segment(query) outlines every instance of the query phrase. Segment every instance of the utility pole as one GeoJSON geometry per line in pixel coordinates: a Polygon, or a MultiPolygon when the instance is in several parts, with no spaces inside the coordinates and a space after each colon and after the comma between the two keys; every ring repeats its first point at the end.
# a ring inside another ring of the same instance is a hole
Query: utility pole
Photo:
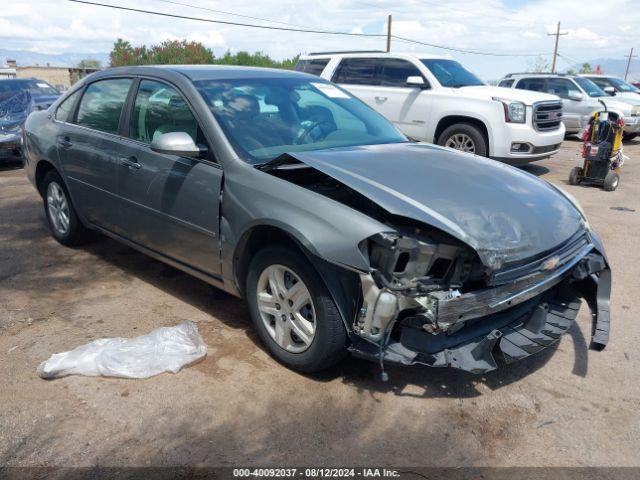
{"type": "Polygon", "coordinates": [[[632,57],[633,58],[638,57],[638,55],[633,55],[634,48],[632,47],[629,54],[624,79],[626,82],[629,71],[632,57]]]}
{"type": "Polygon", "coordinates": [[[387,34],[386,53],[390,52],[391,48],[391,37],[392,19],[392,15],[389,14],[388,17],[387,30],[387,34]]]}
{"type": "Polygon", "coordinates": [[[558,50],[559,37],[568,34],[568,32],[560,32],[560,22],[558,22],[557,25],[557,29],[556,33],[547,33],[548,36],[555,36],[555,45],[552,64],[552,69],[551,73],[555,73],[556,69],[557,58],[558,50]]]}

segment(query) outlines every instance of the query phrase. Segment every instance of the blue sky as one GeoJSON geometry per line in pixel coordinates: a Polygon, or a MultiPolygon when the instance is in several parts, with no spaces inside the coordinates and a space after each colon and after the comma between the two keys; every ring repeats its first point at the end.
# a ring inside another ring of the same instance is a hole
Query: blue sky
{"type": "MultiPolygon", "coordinates": [[[[508,55],[497,57],[448,52],[486,79],[498,79],[508,72],[528,70],[536,63],[550,63],[554,39],[546,34],[553,31],[558,20],[562,21],[562,30],[570,33],[560,39],[560,68],[596,58],[622,59],[632,45],[640,52],[640,0],[634,0],[446,0],[325,0],[318,2],[303,0],[235,0],[231,2],[219,0],[171,0],[193,6],[177,5],[166,0],[102,0],[106,3],[222,20],[274,25],[284,22],[312,28],[381,34],[385,32],[387,14],[393,14],[393,34],[442,46],[508,55]],[[253,20],[230,14],[258,17],[266,20],[253,20]],[[228,13],[206,11],[202,8],[221,10],[228,13]]],[[[278,59],[317,50],[364,49],[384,49],[385,38],[343,37],[259,30],[151,16],[71,3],[65,0],[23,0],[6,2],[0,12],[0,45],[6,49],[51,53],[87,52],[107,53],[118,36],[136,44],[159,42],[166,39],[186,38],[203,42],[219,55],[228,50],[261,50],[278,59]]],[[[393,50],[447,54],[446,50],[393,40],[393,50]]],[[[632,70],[640,77],[640,60],[635,60],[632,70]]]]}

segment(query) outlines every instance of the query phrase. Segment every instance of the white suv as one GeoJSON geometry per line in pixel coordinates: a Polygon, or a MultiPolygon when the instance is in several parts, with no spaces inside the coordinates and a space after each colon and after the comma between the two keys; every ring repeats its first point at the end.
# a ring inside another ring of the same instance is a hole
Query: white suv
{"type": "Polygon", "coordinates": [[[487,86],[459,63],[449,58],[426,55],[375,52],[309,54],[300,58],[296,70],[318,75],[342,86],[392,121],[409,137],[489,157],[512,164],[523,164],[548,157],[557,152],[565,134],[562,118],[562,103],[558,97],[547,94],[487,86]]]}

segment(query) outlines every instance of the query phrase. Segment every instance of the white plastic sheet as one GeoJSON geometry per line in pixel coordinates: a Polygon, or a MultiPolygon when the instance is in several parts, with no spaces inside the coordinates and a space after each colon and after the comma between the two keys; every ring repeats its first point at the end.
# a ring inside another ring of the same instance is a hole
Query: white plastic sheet
{"type": "Polygon", "coordinates": [[[130,378],[147,378],[165,372],[178,373],[184,366],[195,362],[206,355],[206,346],[194,323],[187,321],[176,326],[159,328],[145,335],[133,338],[109,338],[99,339],[66,352],[55,354],[39,365],[37,372],[40,377],[48,379],[71,375],[100,376],[130,378]]]}

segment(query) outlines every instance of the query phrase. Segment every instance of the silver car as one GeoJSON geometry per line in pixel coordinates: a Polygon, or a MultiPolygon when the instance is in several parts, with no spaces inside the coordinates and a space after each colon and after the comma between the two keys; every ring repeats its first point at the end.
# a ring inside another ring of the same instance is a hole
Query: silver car
{"type": "Polygon", "coordinates": [[[608,109],[616,111],[623,116],[625,123],[624,131],[626,141],[640,133],[640,97],[619,99],[610,97],[601,88],[586,77],[552,74],[521,73],[523,74],[509,74],[500,82],[499,86],[543,92],[556,95],[562,99],[563,105],[563,120],[567,134],[573,134],[581,132],[587,124],[591,115],[594,111],[603,109],[602,101],[608,109]]]}
{"type": "Polygon", "coordinates": [[[114,68],[85,77],[49,109],[29,115],[25,128],[26,173],[41,195],[53,238],[65,245],[76,245],[90,238],[90,231],[100,232],[246,300],[253,323],[268,351],[283,364],[305,373],[326,368],[351,353],[377,361],[452,367],[477,373],[495,369],[498,361],[517,361],[552,345],[573,324],[583,297],[594,310],[593,347],[603,348],[609,337],[609,299],[611,274],[603,247],[574,200],[552,185],[518,169],[485,158],[407,139],[390,122],[346,91],[321,78],[297,72],[256,68],[167,66],[114,68]]]}

